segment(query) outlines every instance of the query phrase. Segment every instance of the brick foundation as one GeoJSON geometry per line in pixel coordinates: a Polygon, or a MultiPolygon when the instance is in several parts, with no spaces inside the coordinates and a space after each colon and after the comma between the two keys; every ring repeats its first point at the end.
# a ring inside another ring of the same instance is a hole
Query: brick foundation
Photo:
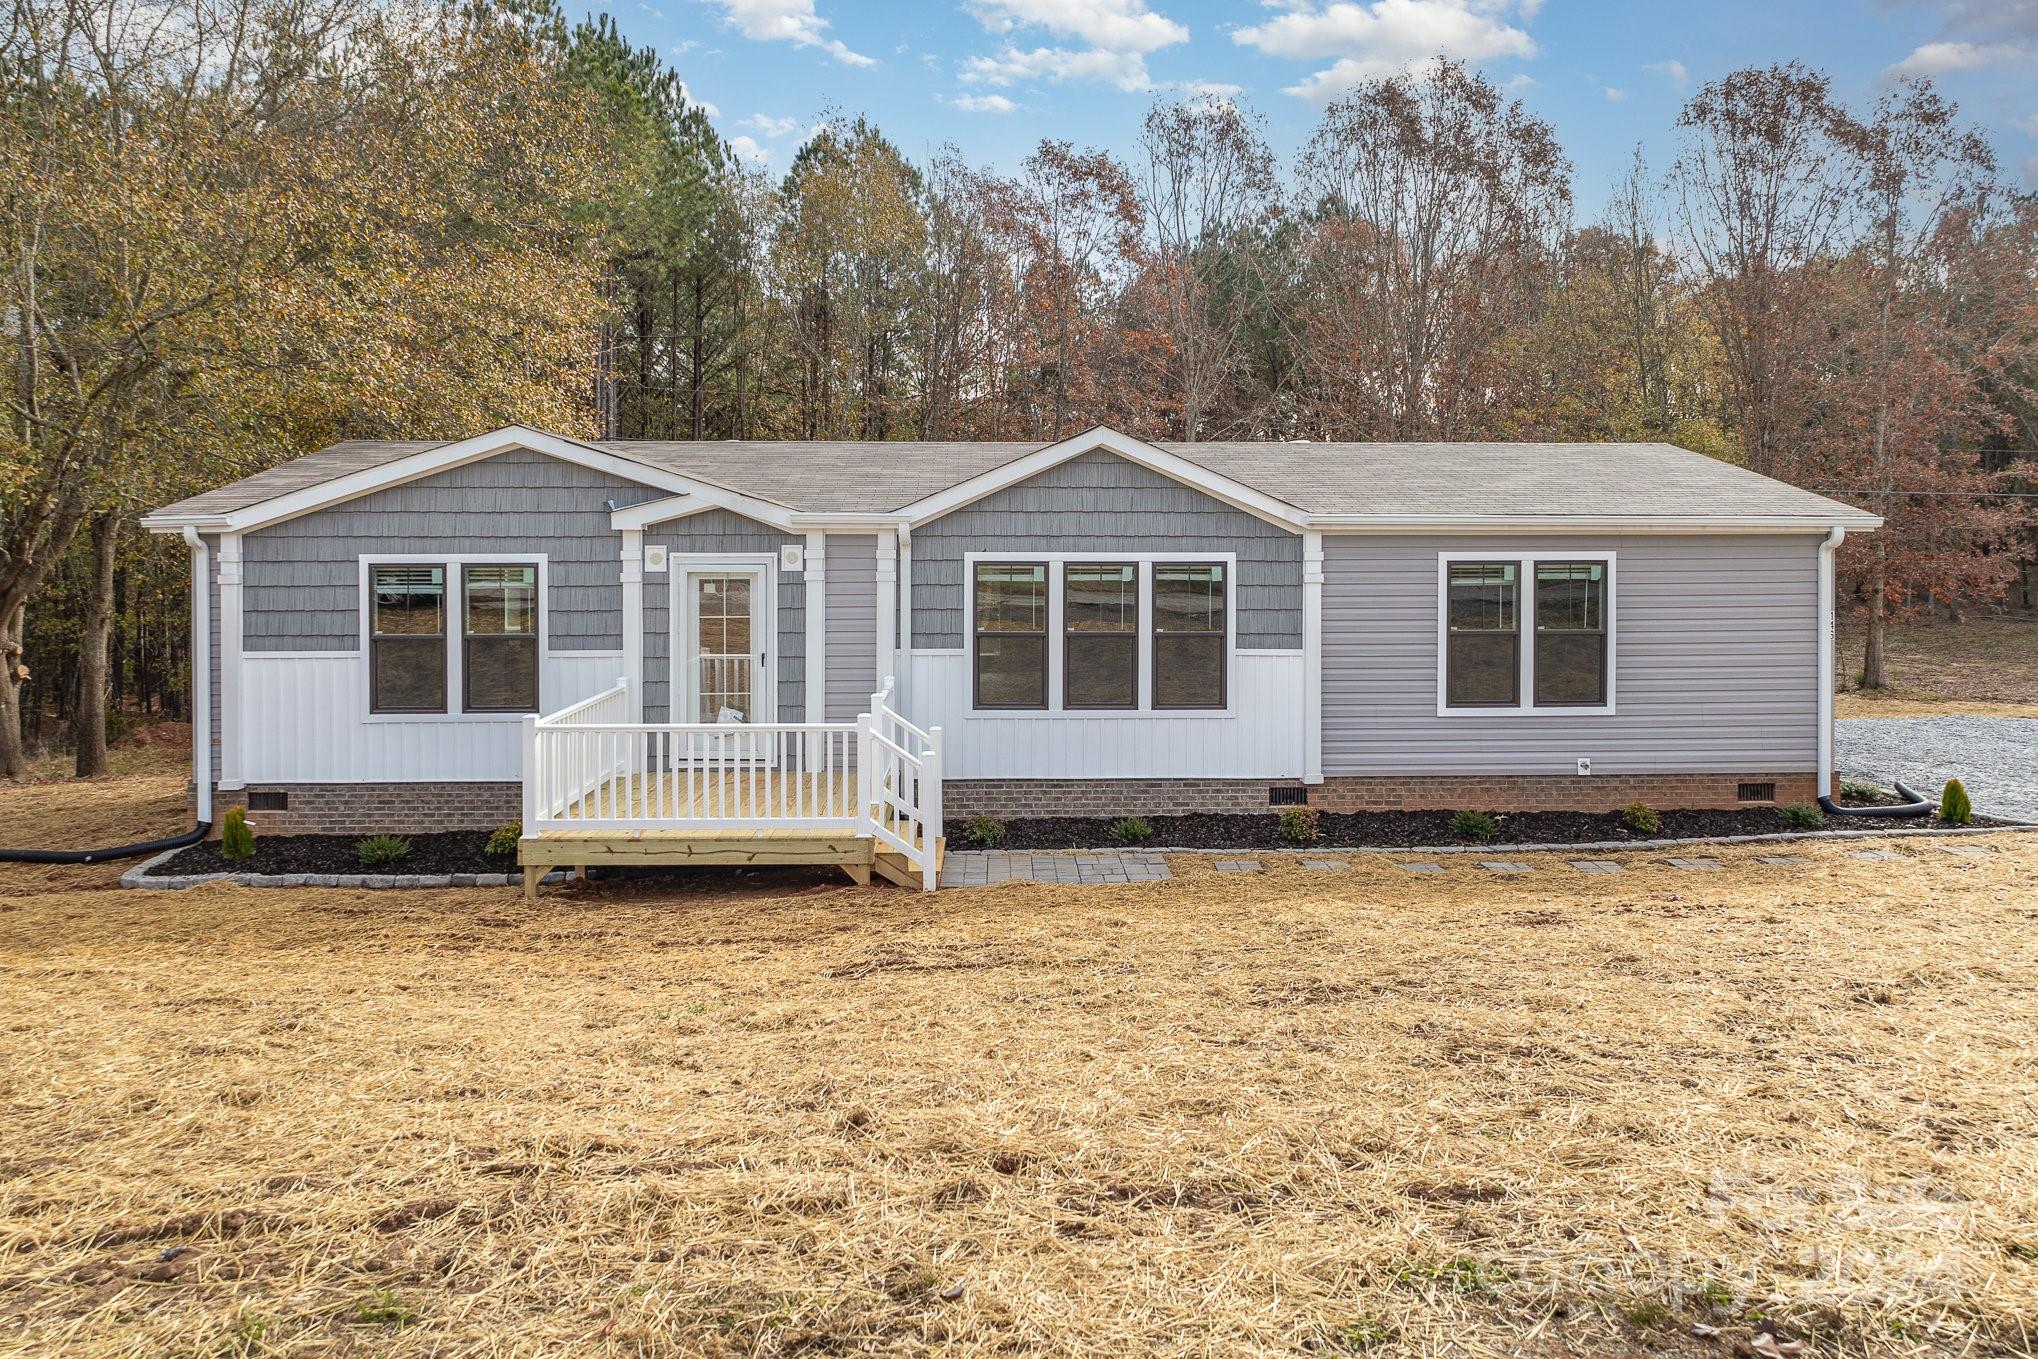
{"type": "Polygon", "coordinates": [[[521,817],[521,786],[514,782],[407,782],[372,784],[252,784],[241,790],[214,792],[214,839],[227,808],[248,803],[250,793],[271,790],[288,793],[288,810],[249,810],[248,819],[260,835],[424,833],[460,830],[490,830],[521,817]]]}
{"type": "MultiPolygon", "coordinates": [[[[1611,774],[1584,776],[1434,775],[1331,777],[1308,790],[1308,805],[1330,811],[1475,809],[1500,812],[1542,810],[1611,811],[1639,801],[1660,809],[1724,809],[1772,803],[1742,803],[1737,796],[1741,783],[1774,783],[1776,804],[1814,801],[1815,774],[1807,773],[1611,774]]],[[[1285,780],[993,780],[946,780],[943,791],[945,813],[952,818],[984,813],[1011,819],[1058,816],[1108,817],[1202,812],[1255,814],[1270,812],[1269,788],[1298,786],[1285,780]]]]}

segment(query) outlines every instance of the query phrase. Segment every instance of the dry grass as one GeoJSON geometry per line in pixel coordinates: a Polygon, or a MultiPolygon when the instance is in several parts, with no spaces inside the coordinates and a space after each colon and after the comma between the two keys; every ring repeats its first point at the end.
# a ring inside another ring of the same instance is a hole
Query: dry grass
{"type": "Polygon", "coordinates": [[[1026,885],[935,896],[832,885],[818,874],[555,892],[529,906],[510,891],[117,893],[0,875],[0,1351],[75,1356],[380,1355],[1191,1355],[1723,1353],[1683,1334],[1698,1319],[1743,1336],[1755,1311],[1815,1330],[1817,1354],[2029,1354],[2038,1322],[2037,838],[2001,836],[1988,860],[1912,845],[1903,862],[1866,862],[1833,845],[1787,872],[1727,849],[1725,872],[1687,874],[1632,858],[1630,873],[1495,879],[1466,862],[1424,879],[1373,861],[1332,877],[1268,855],[1269,873],[1241,881],[1184,855],[1174,883],[1091,889],[1026,885]]]}
{"type": "MultiPolygon", "coordinates": [[[[1840,717],[1902,717],[1950,714],[2038,717],[2038,618],[2015,616],[1978,616],[1961,623],[1916,622],[1891,630],[1887,640],[1890,687],[1879,692],[1843,688],[1835,710],[1840,717]]],[[[1859,672],[1862,640],[1856,619],[1845,621],[1839,641],[1839,669],[1847,686],[1859,672]]]]}

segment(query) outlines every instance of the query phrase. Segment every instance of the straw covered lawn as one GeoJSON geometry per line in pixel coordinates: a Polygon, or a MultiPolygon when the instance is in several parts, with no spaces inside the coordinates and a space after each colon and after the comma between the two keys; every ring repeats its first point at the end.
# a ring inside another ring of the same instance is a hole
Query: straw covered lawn
{"type": "Polygon", "coordinates": [[[1734,848],[1709,875],[1629,860],[1629,873],[1496,879],[1466,862],[1430,878],[1371,862],[1335,877],[1268,857],[1264,876],[1221,876],[1183,856],[1175,883],[1113,887],[1018,886],[923,896],[802,875],[552,891],[532,906],[510,891],[118,893],[92,877],[0,872],[0,1352],[68,1356],[388,1355],[1729,1354],[1764,1314],[1826,1353],[2028,1354],[2038,1322],[2038,839],[2000,836],[1984,860],[1913,846],[1895,863],[1821,845],[1807,868],[1775,869],[1734,848]]]}

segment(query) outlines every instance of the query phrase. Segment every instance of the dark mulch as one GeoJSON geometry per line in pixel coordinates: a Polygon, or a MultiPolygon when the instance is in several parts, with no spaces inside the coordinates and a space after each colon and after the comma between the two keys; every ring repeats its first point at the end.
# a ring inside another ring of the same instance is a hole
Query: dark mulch
{"type": "MultiPolygon", "coordinates": [[[[1543,812],[1493,814],[1497,829],[1493,840],[1482,842],[1453,834],[1450,811],[1319,813],[1317,847],[1566,844],[1761,835],[1793,831],[1776,807],[1737,810],[1663,810],[1661,830],[1645,835],[1628,830],[1617,813],[1543,812]]],[[[1154,846],[1196,849],[1302,849],[1280,838],[1278,814],[1255,815],[1205,814],[1148,817],[1152,834],[1144,843],[1154,846]]],[[[998,848],[1020,850],[1119,848],[1109,833],[1114,819],[1069,817],[1014,820],[1006,823],[1007,837],[998,848]]],[[[1829,819],[1825,828],[1887,830],[1940,824],[1927,818],[1829,819]]],[[[951,848],[981,848],[969,842],[965,821],[949,821],[944,828],[951,848]]],[[[1977,816],[1976,826],[1998,824],[1977,816]]]]}
{"type": "Polygon", "coordinates": [[[191,846],[149,871],[152,877],[224,872],[249,872],[263,874],[410,874],[501,873],[517,870],[515,856],[490,857],[483,853],[489,832],[449,832],[410,835],[411,852],[396,863],[368,867],[361,864],[356,848],[363,837],[318,835],[257,837],[254,856],[248,860],[228,861],[219,856],[217,841],[191,846]]]}

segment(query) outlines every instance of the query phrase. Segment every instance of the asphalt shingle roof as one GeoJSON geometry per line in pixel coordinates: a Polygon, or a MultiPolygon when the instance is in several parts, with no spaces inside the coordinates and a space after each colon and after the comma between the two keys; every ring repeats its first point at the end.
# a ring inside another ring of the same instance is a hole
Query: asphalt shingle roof
{"type": "MultiPolygon", "coordinates": [[[[1661,443],[1436,443],[1219,442],[1157,445],[1187,461],[1314,515],[1474,515],[1532,519],[1563,516],[1858,518],[1862,511],[1717,460],[1661,443]]],[[[609,441],[593,445],[614,454],[803,512],[865,513],[894,511],[1041,448],[1033,442],[609,441]]],[[[225,513],[441,445],[417,442],[349,440],[157,511],[165,520],[225,513]]]]}

